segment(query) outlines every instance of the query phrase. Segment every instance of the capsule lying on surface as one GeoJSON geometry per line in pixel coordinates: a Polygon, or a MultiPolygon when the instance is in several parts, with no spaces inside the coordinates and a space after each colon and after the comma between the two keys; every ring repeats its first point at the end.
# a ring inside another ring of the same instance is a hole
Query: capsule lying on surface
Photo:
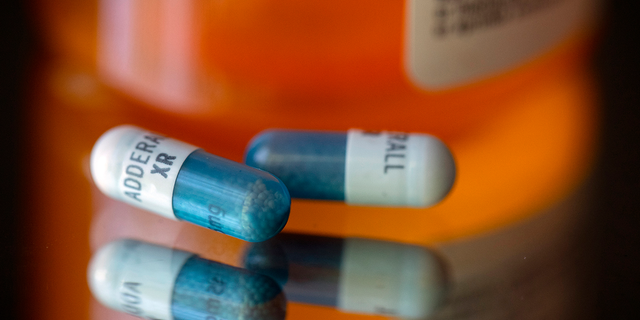
{"type": "Polygon", "coordinates": [[[406,318],[421,319],[433,313],[445,298],[448,279],[445,264],[438,256],[426,248],[398,243],[357,238],[338,238],[282,233],[267,242],[252,244],[245,254],[244,267],[250,270],[270,276],[282,285],[288,301],[302,303],[335,307],[345,312],[382,315],[406,318]]]}
{"type": "Polygon", "coordinates": [[[112,242],[104,246],[93,256],[88,269],[88,280],[90,288],[95,298],[107,307],[146,319],[191,319],[195,320],[208,319],[252,319],[281,320],[285,318],[286,310],[286,302],[280,286],[272,279],[267,276],[200,258],[192,253],[168,248],[130,239],[125,239],[112,242]]]}
{"type": "Polygon", "coordinates": [[[210,154],[191,145],[131,126],[113,127],[96,142],[91,155],[91,171],[94,181],[101,191],[111,197],[172,219],[184,220],[205,227],[251,242],[263,241],[277,234],[287,224],[290,208],[290,196],[284,184],[277,178],[266,172],[210,154]]]}
{"type": "Polygon", "coordinates": [[[254,137],[245,152],[245,164],[265,170],[279,177],[287,186],[292,197],[299,198],[346,201],[351,204],[388,206],[428,207],[436,204],[444,198],[452,188],[456,172],[453,156],[444,143],[431,135],[382,132],[369,132],[358,130],[350,130],[346,133],[313,131],[275,130],[267,130],[254,137]]]}

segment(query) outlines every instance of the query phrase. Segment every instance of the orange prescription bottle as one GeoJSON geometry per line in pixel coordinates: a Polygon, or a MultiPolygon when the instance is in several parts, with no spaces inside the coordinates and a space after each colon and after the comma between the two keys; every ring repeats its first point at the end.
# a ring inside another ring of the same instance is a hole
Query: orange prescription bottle
{"type": "Polygon", "coordinates": [[[67,0],[61,1],[35,0],[40,28],[54,56],[94,66],[99,78],[109,86],[144,102],[169,111],[201,117],[214,117],[217,110],[251,101],[246,108],[272,107],[296,110],[302,105],[321,105],[326,110],[345,110],[340,101],[347,105],[357,103],[370,105],[373,113],[383,113],[393,100],[404,108],[421,108],[425,116],[440,118],[450,131],[461,130],[470,123],[466,119],[484,116],[496,110],[495,104],[475,102],[525,88],[534,82],[580,67],[590,51],[597,0],[523,1],[500,1],[478,0],[453,1],[399,0],[373,3],[364,1],[277,1],[252,0],[230,1],[178,0],[154,1],[99,0],[89,1],[67,0]]]}
{"type": "MultiPolygon", "coordinates": [[[[372,113],[366,104],[339,102],[316,105],[315,109],[290,104],[278,105],[272,100],[237,99],[205,117],[166,111],[114,91],[102,83],[94,69],[61,60],[53,60],[40,67],[34,90],[30,124],[28,177],[31,197],[38,200],[28,204],[29,238],[47,245],[32,253],[28,266],[35,290],[30,298],[41,307],[26,311],[30,318],[67,319],[126,319],[130,317],[109,310],[92,300],[86,281],[86,268],[92,251],[108,241],[123,237],[132,237],[193,252],[206,258],[234,264],[242,242],[185,223],[167,220],[117,202],[102,195],[92,183],[89,171],[89,156],[95,140],[110,127],[127,123],[150,129],[201,147],[214,154],[240,162],[244,149],[251,137],[262,130],[274,127],[344,131],[350,128],[438,133],[452,150],[458,166],[458,178],[450,194],[442,203],[427,209],[361,207],[332,202],[293,200],[290,221],[283,231],[335,237],[359,237],[428,246],[438,250],[448,263],[452,284],[445,305],[434,315],[435,319],[465,319],[470,318],[513,319],[540,318],[563,319],[584,314],[588,290],[584,290],[589,256],[586,235],[589,215],[585,213],[586,183],[593,160],[596,141],[595,91],[590,73],[577,68],[555,70],[552,77],[529,83],[526,88],[508,92],[495,99],[479,100],[467,108],[499,110],[468,122],[464,130],[446,130],[439,117],[429,117],[429,110],[403,106],[401,97],[390,97],[384,101],[391,108],[384,114],[372,113]]],[[[290,303],[287,310],[288,319],[332,318],[347,319],[381,317],[351,314],[324,307],[290,303]]]]}

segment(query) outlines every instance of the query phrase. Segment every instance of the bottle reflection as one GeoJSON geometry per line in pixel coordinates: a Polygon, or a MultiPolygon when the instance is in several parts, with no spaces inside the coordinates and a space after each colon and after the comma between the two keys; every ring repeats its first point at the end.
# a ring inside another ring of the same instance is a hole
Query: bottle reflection
{"type": "Polygon", "coordinates": [[[88,270],[90,288],[95,297],[103,304],[113,309],[148,319],[191,319],[195,320],[234,319],[256,319],[281,320],[285,318],[286,302],[280,286],[273,280],[266,276],[201,258],[191,253],[159,246],[135,240],[126,239],[112,242],[102,247],[93,257],[88,270]]]}
{"type": "Polygon", "coordinates": [[[356,238],[338,238],[282,233],[268,241],[254,244],[247,250],[244,265],[247,269],[268,275],[282,285],[288,301],[335,307],[346,312],[383,315],[420,319],[431,315],[444,299],[447,285],[447,272],[443,262],[434,252],[422,247],[391,242],[356,238]]]}

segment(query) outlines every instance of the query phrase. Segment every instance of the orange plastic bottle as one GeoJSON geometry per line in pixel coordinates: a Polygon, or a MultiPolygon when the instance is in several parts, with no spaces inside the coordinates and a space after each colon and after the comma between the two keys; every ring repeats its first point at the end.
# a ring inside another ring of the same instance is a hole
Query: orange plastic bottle
{"type": "Polygon", "coordinates": [[[455,131],[469,124],[456,118],[479,117],[494,110],[493,103],[476,103],[517,90],[524,90],[529,84],[581,66],[591,48],[596,0],[575,0],[527,2],[446,1],[440,2],[413,0],[372,3],[361,1],[339,2],[335,1],[277,2],[258,0],[228,1],[125,1],[121,0],[65,1],[34,0],[44,37],[55,56],[92,65],[103,82],[139,100],[173,112],[198,116],[213,116],[218,110],[255,100],[255,109],[264,106],[296,110],[302,107],[321,105],[326,111],[344,110],[343,105],[366,104],[376,113],[384,112],[392,99],[403,108],[421,108],[426,116],[439,118],[455,131]]]}

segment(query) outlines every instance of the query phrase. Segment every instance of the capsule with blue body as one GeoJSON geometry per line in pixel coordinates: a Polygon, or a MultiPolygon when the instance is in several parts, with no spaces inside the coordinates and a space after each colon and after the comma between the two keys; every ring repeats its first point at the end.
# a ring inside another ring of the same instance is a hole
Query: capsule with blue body
{"type": "Polygon", "coordinates": [[[191,253],[130,239],[121,239],[103,246],[93,257],[88,268],[88,280],[90,288],[95,298],[107,307],[146,319],[181,320],[231,319],[284,320],[286,312],[286,302],[280,286],[272,279],[267,276],[246,270],[203,259],[191,253]]]}
{"type": "Polygon", "coordinates": [[[359,238],[342,238],[282,233],[265,242],[252,244],[245,254],[244,267],[253,271],[264,274],[274,279],[282,286],[288,301],[314,305],[334,307],[345,312],[391,316],[403,318],[422,319],[434,313],[444,300],[449,282],[446,264],[443,259],[432,251],[424,247],[393,242],[359,238]]]}
{"type": "Polygon", "coordinates": [[[245,155],[245,164],[270,172],[280,178],[286,185],[292,197],[297,198],[344,201],[350,204],[384,206],[428,207],[438,203],[448,194],[454,183],[456,172],[454,158],[445,144],[434,136],[423,134],[411,134],[391,132],[373,132],[358,130],[350,130],[346,133],[336,132],[285,130],[267,130],[254,137],[247,148],[245,155]]]}
{"type": "Polygon", "coordinates": [[[194,146],[135,127],[124,125],[112,129],[101,136],[94,146],[91,156],[91,171],[94,181],[101,191],[113,198],[156,213],[171,219],[183,220],[251,242],[263,241],[277,234],[287,224],[290,208],[290,198],[287,188],[279,179],[266,172],[210,154],[194,146]]]}

